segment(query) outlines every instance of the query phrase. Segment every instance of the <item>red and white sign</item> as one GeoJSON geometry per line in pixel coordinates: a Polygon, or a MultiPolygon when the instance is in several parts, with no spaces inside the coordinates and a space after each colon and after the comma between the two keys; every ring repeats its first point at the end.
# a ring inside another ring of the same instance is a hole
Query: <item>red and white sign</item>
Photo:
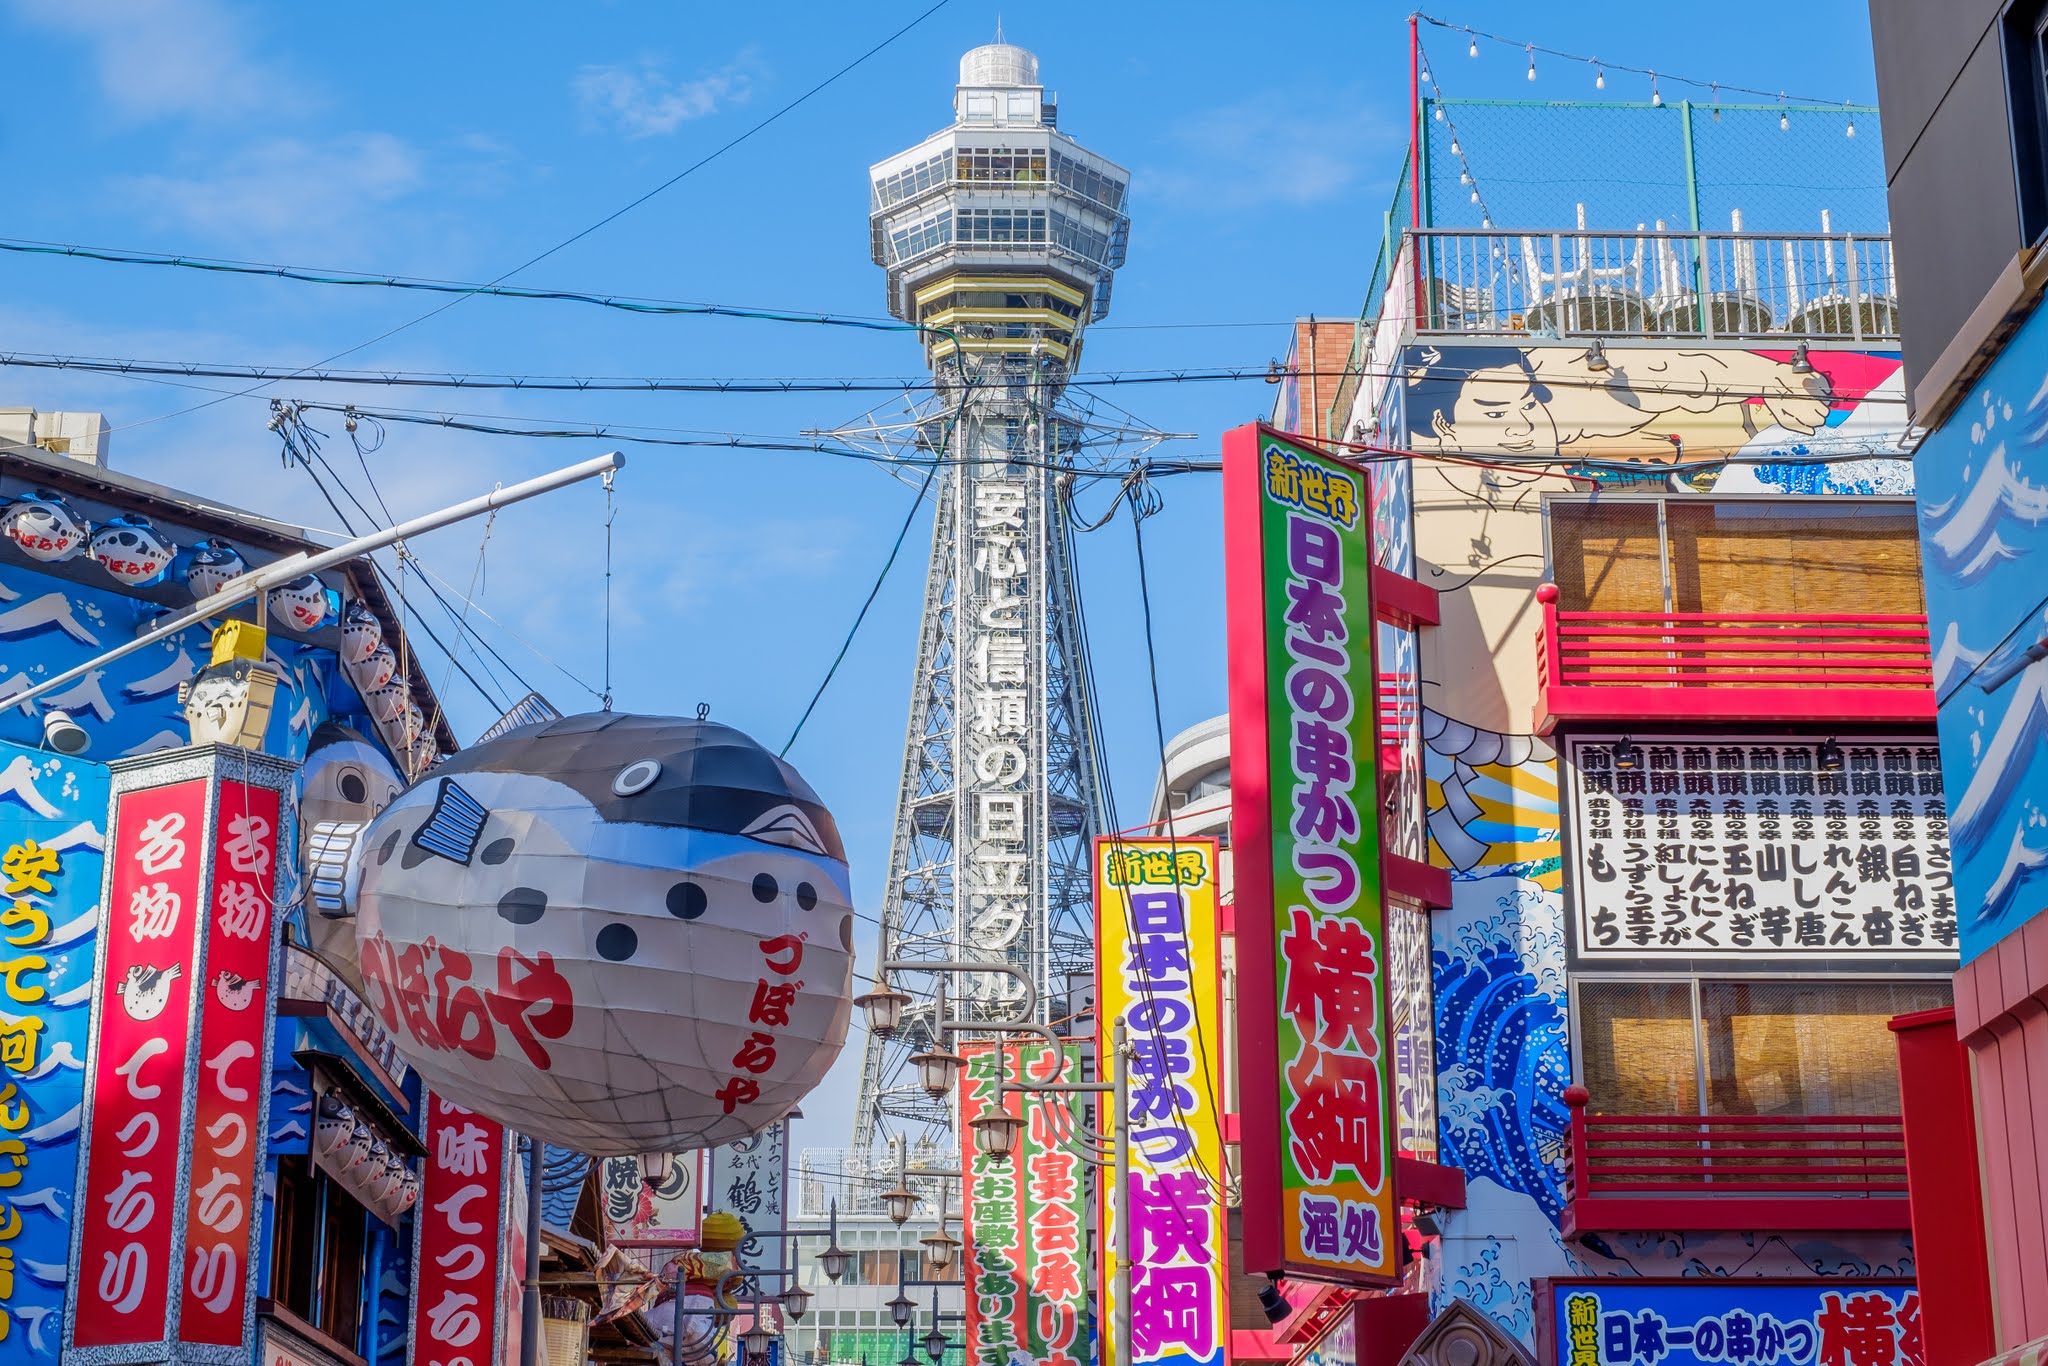
{"type": "Polygon", "coordinates": [[[262,1131],[263,1055],[273,1003],[269,1000],[280,797],[276,791],[242,782],[221,783],[213,841],[211,891],[206,901],[205,981],[200,1004],[200,1061],[186,1230],[185,1278],[179,1328],[182,1342],[242,1346],[254,1224],[258,1214],[255,1192],[262,1131]]]}
{"type": "Polygon", "coordinates": [[[417,1208],[410,1366],[478,1366],[498,1360],[496,1348],[500,1315],[500,1277],[508,1135],[505,1129],[437,1095],[429,1095],[424,1140],[427,1150],[421,1196],[417,1208]]]}
{"type": "Polygon", "coordinates": [[[198,779],[119,793],[114,799],[91,1100],[91,1128],[83,1164],[87,1179],[76,1211],[80,1229],[79,1288],[91,1311],[72,1316],[72,1342],[79,1348],[165,1341],[169,1334],[169,1291],[174,1274],[175,1196],[187,1121],[185,1097],[202,901],[203,838],[208,782],[198,779]]]}

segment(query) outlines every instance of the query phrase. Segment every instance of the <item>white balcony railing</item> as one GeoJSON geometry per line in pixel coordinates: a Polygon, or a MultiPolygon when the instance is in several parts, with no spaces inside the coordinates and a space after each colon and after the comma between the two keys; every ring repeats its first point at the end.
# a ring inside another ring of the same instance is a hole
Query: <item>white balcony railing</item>
{"type": "Polygon", "coordinates": [[[1425,229],[1411,234],[1419,248],[1421,301],[1415,331],[1424,334],[1641,337],[1775,341],[1817,340],[1894,343],[1899,333],[1893,258],[1889,236],[1663,232],[1522,232],[1425,229]]]}

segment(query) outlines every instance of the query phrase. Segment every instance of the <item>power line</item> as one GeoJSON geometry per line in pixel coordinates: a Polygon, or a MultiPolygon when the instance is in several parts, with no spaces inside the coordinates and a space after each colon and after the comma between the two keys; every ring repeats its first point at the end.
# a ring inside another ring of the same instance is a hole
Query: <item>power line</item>
{"type": "MultiPolygon", "coordinates": [[[[396,370],[328,370],[318,365],[299,368],[120,358],[64,356],[46,353],[0,352],[0,367],[77,371],[143,379],[160,376],[355,384],[369,386],[582,393],[663,393],[750,394],[928,392],[944,387],[928,376],[810,377],[605,377],[474,374],[396,370]]],[[[1288,379],[1460,379],[1513,364],[1504,359],[1502,366],[1346,367],[1334,370],[1276,370],[1271,364],[1192,366],[1079,373],[1069,378],[1066,388],[1086,388],[1288,379]]],[[[1545,388],[1618,392],[1641,396],[1699,395],[1699,387],[1634,383],[1619,379],[1578,379],[1544,375],[1536,381],[1545,388]]],[[[1705,391],[1725,399],[1824,399],[1831,395],[1711,386],[1705,391]]],[[[1504,354],[1537,348],[1560,339],[1530,337],[1497,347],[1504,354]]],[[[1906,405],[1907,396],[1869,393],[1852,400],[1857,404],[1906,405]]],[[[1607,352],[1610,363],[1626,367],[1628,348],[1607,352]]],[[[254,389],[222,394],[222,398],[248,396],[254,389]]]]}
{"type": "MultiPolygon", "coordinates": [[[[561,241],[532,256],[486,283],[493,287],[601,229],[649,201],[769,127],[875,56],[952,1],[938,0],[876,44],[759,121],[636,198],[561,241]]],[[[464,293],[453,296],[427,312],[392,327],[367,340],[329,356],[304,369],[316,369],[377,344],[430,319],[462,302],[470,294],[464,293]]],[[[217,397],[170,413],[124,425],[122,430],[178,417],[227,401],[227,397],[246,397],[274,381],[266,380],[234,395],[217,397]]]]}
{"type": "Polygon", "coordinates": [[[852,315],[598,293],[586,291],[450,281],[424,277],[372,274],[156,252],[5,238],[0,238],[0,252],[271,278],[331,286],[390,289],[449,295],[576,303],[649,316],[713,316],[766,321],[802,323],[879,331],[951,333],[915,323],[852,315]]]}

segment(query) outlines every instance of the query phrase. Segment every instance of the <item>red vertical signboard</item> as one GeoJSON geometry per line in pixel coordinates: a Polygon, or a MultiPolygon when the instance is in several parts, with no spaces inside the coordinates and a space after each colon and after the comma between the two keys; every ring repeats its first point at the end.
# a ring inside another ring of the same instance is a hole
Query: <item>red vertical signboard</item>
{"type": "Polygon", "coordinates": [[[199,1013],[199,1068],[186,1232],[185,1279],[179,1325],[181,1341],[234,1347],[244,1342],[253,1223],[259,1215],[255,1191],[260,1142],[260,1108],[264,1087],[264,1046],[268,1031],[280,797],[278,791],[231,780],[220,785],[213,838],[210,894],[204,902],[206,941],[199,1013]]]}
{"type": "Polygon", "coordinates": [[[79,1303],[90,1311],[68,1316],[72,1344],[81,1348],[160,1342],[168,1339],[180,1157],[187,1126],[187,1069],[191,1048],[208,783],[200,779],[120,792],[114,800],[96,1013],[99,1021],[91,1071],[91,1114],[83,1193],[77,1204],[79,1303]]]}
{"type": "Polygon", "coordinates": [[[409,1366],[474,1366],[499,1360],[501,1254],[504,1241],[503,1215],[508,1143],[507,1130],[439,1096],[429,1096],[424,1141],[427,1150],[421,1196],[415,1214],[413,1320],[409,1343],[409,1366]]]}

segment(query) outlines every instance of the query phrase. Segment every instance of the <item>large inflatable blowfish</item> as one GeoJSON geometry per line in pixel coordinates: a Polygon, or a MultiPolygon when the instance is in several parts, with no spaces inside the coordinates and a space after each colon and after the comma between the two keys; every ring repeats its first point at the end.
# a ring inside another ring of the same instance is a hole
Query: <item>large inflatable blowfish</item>
{"type": "Polygon", "coordinates": [[[794,769],[736,729],[710,722],[598,712],[522,726],[447,759],[368,821],[324,824],[313,833],[308,881],[317,913],[350,925],[364,994],[431,1090],[522,1131],[597,1157],[704,1148],[746,1137],[781,1118],[821,1080],[845,1041],[852,1000],[852,907],[845,855],[833,817],[794,769]]]}

